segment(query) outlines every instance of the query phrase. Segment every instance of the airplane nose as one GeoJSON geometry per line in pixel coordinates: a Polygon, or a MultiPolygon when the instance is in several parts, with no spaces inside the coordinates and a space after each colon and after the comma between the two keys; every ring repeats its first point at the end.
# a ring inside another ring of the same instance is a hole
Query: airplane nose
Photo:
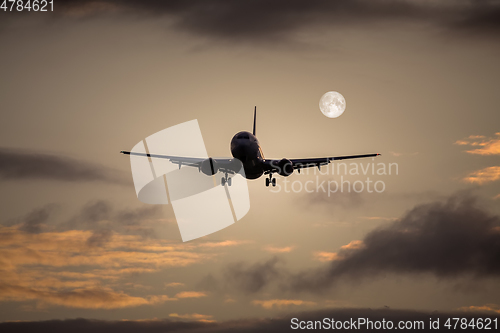
{"type": "Polygon", "coordinates": [[[247,158],[249,148],[249,144],[246,142],[239,142],[232,150],[232,154],[235,158],[239,159],[242,163],[245,163],[247,158]]]}

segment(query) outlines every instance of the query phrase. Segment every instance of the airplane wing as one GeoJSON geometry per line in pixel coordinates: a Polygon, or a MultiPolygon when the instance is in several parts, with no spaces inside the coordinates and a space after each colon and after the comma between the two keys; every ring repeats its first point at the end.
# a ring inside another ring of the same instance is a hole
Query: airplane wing
{"type": "Polygon", "coordinates": [[[375,154],[349,155],[343,156],[327,157],[317,158],[293,159],[269,160],[265,160],[266,169],[265,174],[279,172],[284,169],[284,164],[291,162],[294,170],[298,170],[300,173],[300,169],[312,167],[316,167],[320,168],[320,166],[329,164],[331,161],[362,158],[372,157],[376,157],[382,154],[375,154]]]}
{"type": "Polygon", "coordinates": [[[124,151],[120,151],[120,153],[128,155],[141,156],[145,157],[166,159],[170,161],[171,163],[179,165],[179,169],[183,166],[197,167],[200,170],[204,161],[209,161],[211,164],[216,163],[218,167],[222,172],[226,172],[230,174],[238,173],[241,168],[241,163],[233,158],[201,158],[189,157],[175,156],[155,154],[143,153],[124,151]]]}

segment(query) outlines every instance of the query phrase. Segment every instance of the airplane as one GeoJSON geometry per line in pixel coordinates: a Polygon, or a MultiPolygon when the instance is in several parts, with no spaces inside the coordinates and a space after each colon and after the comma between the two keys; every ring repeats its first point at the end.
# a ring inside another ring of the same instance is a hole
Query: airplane
{"type": "Polygon", "coordinates": [[[179,165],[179,168],[184,165],[192,167],[197,167],[199,171],[208,176],[212,176],[219,172],[225,173],[220,182],[222,186],[226,185],[231,186],[231,179],[228,175],[233,175],[239,172],[242,165],[245,178],[252,180],[257,179],[264,175],[269,176],[266,179],[266,186],[276,186],[276,178],[272,178],[274,173],[284,177],[288,177],[296,170],[300,173],[301,168],[316,167],[319,169],[323,165],[328,165],[331,161],[381,156],[381,153],[369,154],[314,158],[292,159],[283,158],[281,159],[266,159],[263,153],[259,142],[256,136],[256,106],[254,112],[253,130],[252,133],[245,131],[238,132],[233,137],[230,144],[230,148],[233,158],[201,158],[185,157],[123,151],[119,153],[130,155],[167,159],[171,162],[179,165]]]}

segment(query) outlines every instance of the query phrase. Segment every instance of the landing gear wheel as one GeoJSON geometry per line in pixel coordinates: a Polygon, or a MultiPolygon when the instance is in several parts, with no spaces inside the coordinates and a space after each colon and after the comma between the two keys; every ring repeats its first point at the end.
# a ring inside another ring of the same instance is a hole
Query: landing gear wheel
{"type": "Polygon", "coordinates": [[[270,179],[268,178],[266,178],[266,186],[267,188],[270,184],[270,179]]]}
{"type": "Polygon", "coordinates": [[[222,177],[221,180],[221,185],[224,186],[226,182],[226,181],[225,177],[222,177]]]}
{"type": "Polygon", "coordinates": [[[272,181],[272,186],[275,187],[276,185],[276,178],[273,178],[272,181]]]}
{"type": "Polygon", "coordinates": [[[231,186],[232,182],[232,179],[230,178],[228,178],[227,181],[228,186],[231,186]]]}

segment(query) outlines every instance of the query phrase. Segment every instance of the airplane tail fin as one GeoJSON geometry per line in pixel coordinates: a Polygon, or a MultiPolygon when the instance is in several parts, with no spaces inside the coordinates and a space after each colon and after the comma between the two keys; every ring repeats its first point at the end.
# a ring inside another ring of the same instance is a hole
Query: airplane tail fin
{"type": "Polygon", "coordinates": [[[253,130],[253,134],[255,137],[256,133],[256,105],[254,111],[254,115],[253,130]]]}

